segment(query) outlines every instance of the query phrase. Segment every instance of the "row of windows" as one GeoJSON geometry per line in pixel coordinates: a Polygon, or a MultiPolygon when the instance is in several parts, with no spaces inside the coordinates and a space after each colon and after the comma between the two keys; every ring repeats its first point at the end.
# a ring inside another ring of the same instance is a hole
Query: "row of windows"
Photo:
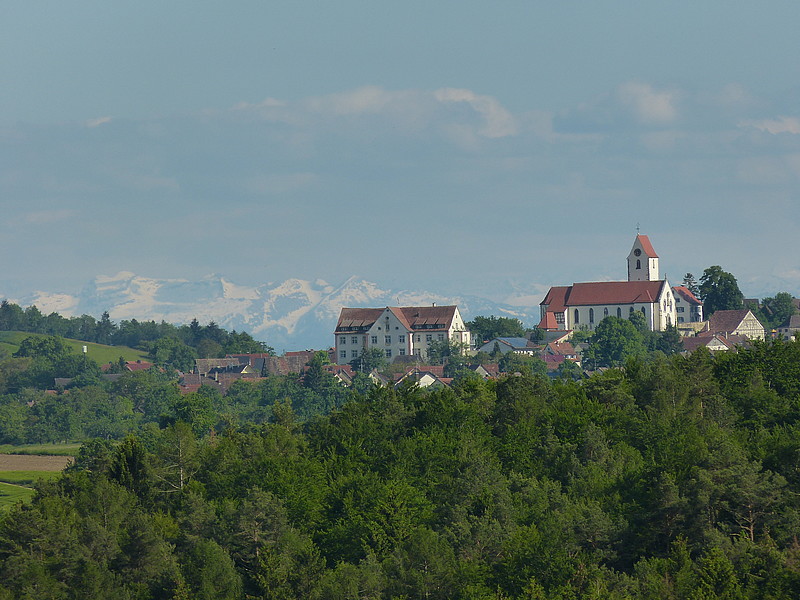
{"type": "MultiPolygon", "coordinates": [[[[590,307],[588,317],[589,315],[589,323],[592,324],[595,322],[595,318],[594,309],[590,307]]],[[[574,311],[574,324],[580,324],[580,314],[577,308],[574,311]]],[[[618,318],[622,318],[622,311],[621,307],[617,307],[616,311],[616,315],[618,318]]],[[[609,316],[609,310],[607,307],[603,309],[604,314],[604,318],[609,316]]],[[[630,306],[629,310],[629,314],[632,314],[634,312],[634,308],[630,306]]],[[[643,306],[640,311],[644,314],[646,314],[646,310],[643,306]]]]}
{"type": "MultiPolygon", "coordinates": [[[[361,342],[358,336],[351,336],[350,341],[350,345],[360,345],[361,342]]],[[[348,336],[339,336],[339,346],[347,345],[348,341],[348,336]]],[[[402,344],[406,342],[406,334],[401,334],[397,336],[397,341],[402,344]]],[[[374,345],[378,343],[379,336],[373,334],[370,338],[370,343],[374,345]]],[[[384,335],[384,343],[388,345],[392,343],[392,335],[384,335]]],[[[425,334],[425,341],[429,342],[433,341],[433,334],[425,334]]],[[[445,341],[445,334],[441,333],[440,332],[437,336],[438,341],[445,341]]],[[[421,335],[417,334],[416,339],[417,343],[421,341],[421,335]]]]}

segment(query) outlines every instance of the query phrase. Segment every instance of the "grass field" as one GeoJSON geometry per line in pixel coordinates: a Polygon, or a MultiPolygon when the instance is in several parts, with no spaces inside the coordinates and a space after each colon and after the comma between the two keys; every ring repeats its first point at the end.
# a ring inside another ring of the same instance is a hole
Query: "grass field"
{"type": "Polygon", "coordinates": [[[0,444],[0,455],[4,454],[25,455],[69,456],[76,456],[82,444],[80,443],[66,443],[64,444],[34,444],[20,445],[0,444]]]}
{"type": "Polygon", "coordinates": [[[16,504],[21,501],[26,502],[34,495],[35,491],[31,488],[10,484],[0,482],[0,513],[3,513],[16,504]]]}
{"type": "MultiPolygon", "coordinates": [[[[125,346],[112,346],[74,340],[65,338],[64,341],[77,353],[82,353],[83,345],[87,346],[87,356],[100,364],[116,361],[122,356],[126,361],[148,360],[147,353],[125,346]]],[[[10,355],[16,352],[22,340],[31,336],[42,336],[42,334],[12,331],[0,331],[0,349],[4,350],[10,355]]]]}
{"type": "Polygon", "coordinates": [[[68,457],[54,456],[10,455],[1,455],[0,460],[0,514],[6,511],[11,507],[21,501],[28,502],[35,492],[32,486],[38,481],[51,479],[59,477],[61,471],[69,461],[68,457]]]}
{"type": "Polygon", "coordinates": [[[0,471],[0,483],[5,483],[18,485],[27,487],[31,486],[36,482],[42,480],[48,480],[56,478],[60,475],[60,471],[51,471],[30,470],[26,471],[0,471]]]}

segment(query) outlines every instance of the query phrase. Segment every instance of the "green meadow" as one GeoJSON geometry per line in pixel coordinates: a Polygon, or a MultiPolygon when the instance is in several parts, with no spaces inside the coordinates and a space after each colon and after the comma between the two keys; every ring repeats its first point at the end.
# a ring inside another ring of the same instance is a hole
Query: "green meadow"
{"type": "MultiPolygon", "coordinates": [[[[83,346],[87,346],[87,356],[100,364],[117,361],[121,356],[125,361],[148,360],[148,353],[125,346],[112,346],[64,338],[65,343],[79,354],[83,352],[83,346]]],[[[42,334],[13,331],[0,331],[0,349],[10,355],[17,351],[19,345],[25,338],[33,336],[46,337],[42,334]]]]}

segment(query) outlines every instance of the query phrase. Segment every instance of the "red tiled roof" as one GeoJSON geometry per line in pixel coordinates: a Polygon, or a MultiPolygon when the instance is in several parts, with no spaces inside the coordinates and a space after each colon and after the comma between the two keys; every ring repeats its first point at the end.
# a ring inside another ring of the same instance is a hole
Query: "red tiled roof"
{"type": "Polygon", "coordinates": [[[128,370],[133,372],[138,371],[146,370],[150,369],[153,365],[153,363],[144,361],[126,361],[126,367],[128,370]]]}
{"type": "Polygon", "coordinates": [[[355,327],[365,329],[369,329],[387,308],[392,312],[405,327],[410,330],[419,329],[446,329],[450,327],[455,316],[456,306],[400,307],[370,308],[342,308],[336,328],[336,333],[348,333],[352,330],[342,329],[355,327]]]}
{"type": "Polygon", "coordinates": [[[725,310],[718,310],[711,315],[708,320],[708,331],[713,333],[720,332],[732,332],[740,325],[750,311],[750,309],[725,310]]]}
{"type": "Polygon", "coordinates": [[[538,329],[553,330],[558,330],[558,324],[554,312],[548,310],[543,317],[538,325],[538,329]]]}
{"type": "Polygon", "coordinates": [[[683,286],[673,286],[673,291],[679,294],[688,302],[698,305],[704,304],[698,299],[694,295],[687,287],[683,286]]]}
{"type": "Polygon", "coordinates": [[[544,299],[540,304],[548,306],[548,311],[561,312],[565,309],[566,303],[566,298],[570,290],[570,286],[556,286],[551,287],[544,299]]]}
{"type": "Polygon", "coordinates": [[[652,303],[657,301],[665,281],[625,281],[623,282],[600,282],[578,283],[573,284],[567,296],[566,306],[603,305],[640,303],[652,303]]]}
{"type": "Polygon", "coordinates": [[[655,251],[647,235],[637,235],[637,239],[640,243],[642,247],[643,253],[650,258],[659,258],[655,251]]]}

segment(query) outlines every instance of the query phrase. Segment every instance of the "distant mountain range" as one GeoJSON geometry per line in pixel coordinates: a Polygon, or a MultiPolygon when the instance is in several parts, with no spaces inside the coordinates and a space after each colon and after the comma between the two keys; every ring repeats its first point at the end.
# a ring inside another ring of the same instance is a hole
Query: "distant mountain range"
{"type": "Polygon", "coordinates": [[[98,276],[77,295],[41,291],[11,300],[22,306],[36,305],[43,313],[57,312],[65,316],[87,314],[98,318],[106,309],[115,322],[128,319],[165,321],[177,324],[189,323],[195,317],[202,325],[212,321],[229,330],[245,331],[272,346],[278,351],[312,348],[321,349],[332,345],[335,324],[342,307],[371,307],[457,304],[466,321],[478,315],[509,316],[519,318],[524,324],[532,326],[539,321],[538,300],[527,306],[513,306],[474,296],[445,296],[425,291],[384,289],[379,284],[352,277],[337,286],[321,280],[313,281],[290,279],[278,284],[265,284],[255,287],[237,285],[218,275],[208,276],[199,281],[180,279],[152,279],[125,271],[113,276],[98,276]]]}

